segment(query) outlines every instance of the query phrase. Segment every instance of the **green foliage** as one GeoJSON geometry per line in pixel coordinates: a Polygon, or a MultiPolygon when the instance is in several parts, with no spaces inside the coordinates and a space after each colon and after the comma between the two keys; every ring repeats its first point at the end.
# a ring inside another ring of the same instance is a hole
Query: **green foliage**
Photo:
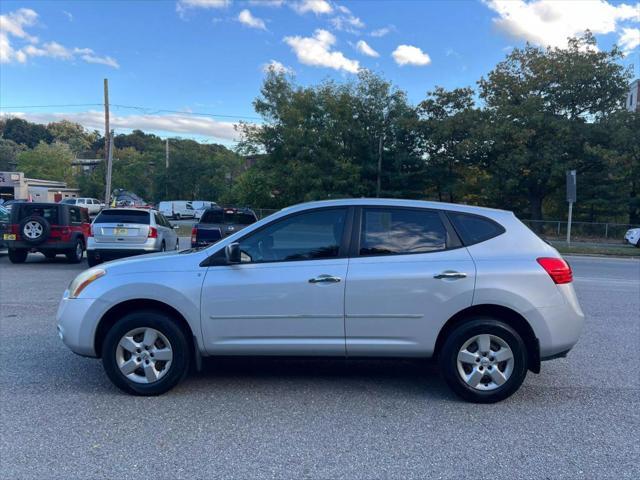
{"type": "Polygon", "coordinates": [[[24,145],[29,148],[35,148],[40,142],[51,143],[53,137],[44,125],[31,123],[19,118],[9,118],[0,122],[0,134],[4,139],[11,140],[18,144],[24,145]]]}
{"type": "Polygon", "coordinates": [[[31,178],[38,178],[48,180],[64,180],[72,187],[75,183],[75,178],[72,171],[72,163],[74,156],[68,145],[56,142],[51,144],[40,142],[35,148],[23,151],[18,154],[18,170],[24,172],[25,176],[31,178]]]}

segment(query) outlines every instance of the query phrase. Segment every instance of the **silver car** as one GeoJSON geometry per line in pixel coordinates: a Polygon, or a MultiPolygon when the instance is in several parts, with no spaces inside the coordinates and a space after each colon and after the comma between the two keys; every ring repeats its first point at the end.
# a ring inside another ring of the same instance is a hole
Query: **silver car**
{"type": "Polygon", "coordinates": [[[179,240],[175,229],[163,215],[155,210],[131,208],[115,208],[101,211],[93,222],[91,228],[91,235],[88,239],[87,246],[87,259],[89,266],[94,266],[104,261],[148,253],[179,249],[179,240]]]}
{"type": "Polygon", "coordinates": [[[202,357],[237,355],[306,355],[344,357],[399,357],[436,358],[446,383],[462,398],[476,402],[497,402],[516,392],[528,371],[539,373],[542,361],[565,356],[577,341],[585,321],[572,285],[572,270],[555,249],[540,239],[510,212],[452,204],[404,200],[354,199],[316,202],[288,207],[204,248],[114,262],[80,273],[65,292],[57,313],[59,335],[72,352],[101,359],[108,376],[119,388],[137,395],[155,395],[168,391],[186,375],[190,364],[200,365],[202,357]]]}

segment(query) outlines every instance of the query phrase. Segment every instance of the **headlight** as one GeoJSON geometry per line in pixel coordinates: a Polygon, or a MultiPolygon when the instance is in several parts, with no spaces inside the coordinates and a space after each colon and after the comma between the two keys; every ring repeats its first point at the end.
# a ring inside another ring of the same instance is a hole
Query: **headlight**
{"type": "Polygon", "coordinates": [[[90,284],[99,278],[105,275],[106,271],[100,268],[93,268],[84,271],[75,278],[71,283],[69,287],[69,298],[77,298],[84,289],[90,284]]]}

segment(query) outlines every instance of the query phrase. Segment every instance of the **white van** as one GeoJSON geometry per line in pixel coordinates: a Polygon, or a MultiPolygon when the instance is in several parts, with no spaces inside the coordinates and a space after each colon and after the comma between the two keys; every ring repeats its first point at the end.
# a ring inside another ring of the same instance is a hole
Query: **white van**
{"type": "Polygon", "coordinates": [[[178,220],[182,218],[195,218],[195,210],[193,206],[191,201],[163,201],[159,203],[158,209],[165,217],[178,220]]]}
{"type": "Polygon", "coordinates": [[[217,202],[197,200],[191,202],[193,207],[195,211],[195,218],[199,220],[204,212],[207,208],[211,208],[218,205],[215,203],[217,202]]]}

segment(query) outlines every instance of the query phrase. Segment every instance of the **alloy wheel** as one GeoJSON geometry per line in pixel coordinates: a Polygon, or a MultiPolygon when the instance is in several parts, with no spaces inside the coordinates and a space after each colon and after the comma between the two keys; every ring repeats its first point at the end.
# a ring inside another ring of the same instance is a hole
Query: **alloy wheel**
{"type": "Polygon", "coordinates": [[[506,341],[496,335],[488,334],[480,334],[472,337],[465,342],[460,349],[457,356],[457,369],[460,376],[467,385],[475,389],[483,391],[491,391],[498,388],[508,381],[514,369],[514,355],[506,341]]]}
{"type": "Polygon", "coordinates": [[[34,240],[38,238],[42,235],[44,230],[42,224],[36,221],[29,221],[24,225],[23,230],[24,235],[28,238],[34,240]]]}
{"type": "Polygon", "coordinates": [[[169,372],[173,358],[173,351],[170,343],[166,336],[156,329],[149,327],[140,327],[129,331],[121,338],[116,349],[116,363],[122,374],[127,378],[135,383],[148,384],[157,382],[169,372]]]}

